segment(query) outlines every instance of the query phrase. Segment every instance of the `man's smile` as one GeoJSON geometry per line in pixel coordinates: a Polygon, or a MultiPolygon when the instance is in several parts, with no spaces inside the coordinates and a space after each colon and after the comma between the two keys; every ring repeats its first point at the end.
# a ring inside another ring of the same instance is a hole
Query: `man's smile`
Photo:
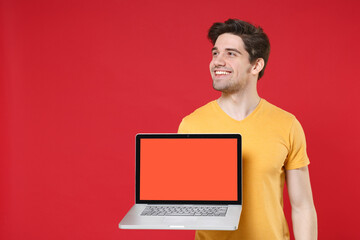
{"type": "Polygon", "coordinates": [[[231,71],[227,70],[215,70],[213,71],[215,76],[225,76],[231,74],[231,71]]]}

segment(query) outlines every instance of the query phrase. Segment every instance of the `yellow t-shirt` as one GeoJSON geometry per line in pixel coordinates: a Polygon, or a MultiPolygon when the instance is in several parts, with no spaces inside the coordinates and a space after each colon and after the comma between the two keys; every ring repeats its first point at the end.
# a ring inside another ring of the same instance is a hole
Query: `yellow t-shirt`
{"type": "Polygon", "coordinates": [[[285,178],[285,169],[295,169],[308,165],[309,161],[306,151],[305,135],[299,122],[293,115],[261,99],[255,110],[243,120],[239,121],[232,118],[221,109],[217,101],[213,101],[198,109],[183,119],[179,127],[178,133],[240,133],[242,137],[243,159],[243,207],[238,230],[234,231],[196,231],[196,240],[208,239],[221,240],[280,240],[289,239],[289,231],[283,210],[283,190],[285,178]]]}

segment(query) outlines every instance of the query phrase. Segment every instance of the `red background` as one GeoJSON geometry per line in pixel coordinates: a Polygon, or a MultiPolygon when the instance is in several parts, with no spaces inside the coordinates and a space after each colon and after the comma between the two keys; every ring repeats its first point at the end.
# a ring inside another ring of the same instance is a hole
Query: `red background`
{"type": "MultiPolygon", "coordinates": [[[[355,0],[329,1],[306,0],[302,1],[234,1],[151,1],[89,0],[85,1],[54,0],[50,1],[2,0],[1,5],[0,34],[0,103],[0,238],[8,240],[45,239],[193,239],[194,231],[151,231],[119,230],[116,225],[134,203],[135,134],[139,132],[176,132],[181,119],[198,107],[218,97],[219,93],[212,90],[208,66],[211,56],[211,45],[206,39],[207,30],[212,23],[234,17],[260,24],[268,34],[272,47],[268,66],[259,84],[259,94],[270,102],[295,114],[303,125],[307,137],[312,185],[319,223],[319,239],[359,239],[358,222],[360,195],[358,188],[359,176],[359,77],[358,73],[360,40],[359,2],[355,0]]],[[[289,218],[289,205],[285,205],[286,213],[289,218]]]]}

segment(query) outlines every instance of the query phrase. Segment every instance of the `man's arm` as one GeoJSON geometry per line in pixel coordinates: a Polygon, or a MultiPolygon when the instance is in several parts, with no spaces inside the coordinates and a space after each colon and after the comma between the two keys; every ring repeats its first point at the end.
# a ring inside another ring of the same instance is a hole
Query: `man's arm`
{"type": "Polygon", "coordinates": [[[292,210],[292,219],[294,235],[296,240],[317,240],[317,218],[316,211],[314,206],[309,175],[308,166],[297,169],[291,170],[286,170],[286,179],[289,196],[292,210]]]}

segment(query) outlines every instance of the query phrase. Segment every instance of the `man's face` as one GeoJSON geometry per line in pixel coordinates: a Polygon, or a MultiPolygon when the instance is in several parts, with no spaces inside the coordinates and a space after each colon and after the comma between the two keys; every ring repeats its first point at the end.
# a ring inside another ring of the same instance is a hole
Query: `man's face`
{"type": "Polygon", "coordinates": [[[210,70],[213,81],[213,88],[216,90],[227,93],[234,93],[239,91],[245,88],[248,82],[250,74],[250,70],[252,66],[249,61],[249,53],[245,50],[243,41],[240,37],[233,34],[228,33],[224,33],[218,37],[212,50],[212,59],[210,63],[210,70]]]}

